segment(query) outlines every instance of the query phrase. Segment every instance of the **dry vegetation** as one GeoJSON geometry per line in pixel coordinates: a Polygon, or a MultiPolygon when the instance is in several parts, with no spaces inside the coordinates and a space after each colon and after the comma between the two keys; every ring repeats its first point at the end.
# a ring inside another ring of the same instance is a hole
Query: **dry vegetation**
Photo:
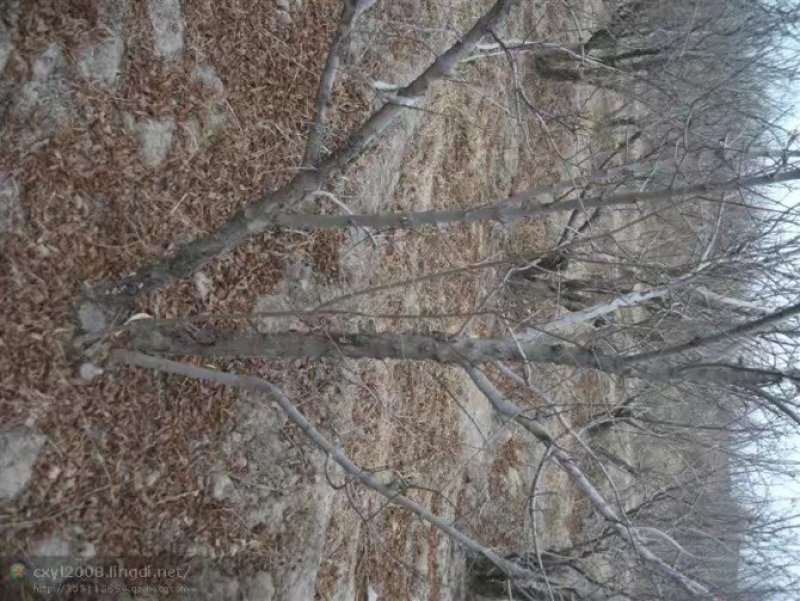
{"type": "MultiPolygon", "coordinates": [[[[13,175],[24,192],[25,226],[2,236],[0,398],[3,430],[27,423],[48,436],[30,488],[20,501],[3,509],[0,526],[11,552],[25,553],[44,535],[55,531],[92,544],[100,555],[186,555],[201,547],[226,570],[286,572],[304,549],[311,508],[289,508],[279,529],[249,527],[235,509],[211,498],[209,474],[223,464],[237,481],[252,478],[256,439],[231,450],[229,440],[240,428],[241,399],[234,391],[133,370],[106,374],[89,386],[77,377],[72,341],[76,334],[75,305],[83,283],[118,276],[213,227],[262,191],[284,184],[298,165],[338,1],[310,1],[291,26],[275,25],[271,3],[241,0],[219,3],[210,1],[185,3],[187,45],[182,62],[166,65],[154,60],[145,3],[134,2],[128,22],[126,63],[118,88],[110,93],[76,79],[68,81],[73,113],[69,124],[49,131],[6,113],[0,169],[13,175]],[[154,169],[142,163],[136,138],[127,131],[126,119],[173,117],[178,124],[199,118],[211,104],[221,107],[227,124],[202,148],[180,124],[167,162],[154,169]],[[194,66],[214,64],[225,83],[224,97],[192,80],[194,66]]],[[[463,375],[438,366],[366,362],[314,367],[305,362],[246,362],[226,366],[268,375],[292,393],[304,411],[324,428],[342,420],[352,427],[342,436],[349,454],[364,466],[389,466],[425,488],[409,489],[410,494],[469,529],[486,509],[518,516],[526,503],[519,473],[531,467],[526,445],[502,430],[488,465],[488,496],[474,489],[475,470],[466,465],[480,453],[464,444],[465,405],[471,403],[463,375]],[[333,384],[342,369],[358,392],[350,398],[333,384]]],[[[385,248],[371,273],[356,273],[341,256],[364,251],[365,241],[353,250],[354,236],[327,233],[273,232],[253,239],[207,267],[208,295],[201,295],[193,282],[184,282],[145,298],[138,310],[159,317],[250,312],[256,298],[273,293],[290,261],[311,264],[318,295],[415,276],[490,257],[503,244],[532,241],[542,247],[552,233],[541,221],[519,225],[512,240],[491,225],[455,225],[444,231],[378,233],[385,248]]],[[[517,135],[504,70],[485,63],[463,70],[458,81],[440,89],[428,112],[408,126],[414,132],[402,153],[400,177],[386,201],[389,209],[473,206],[495,196],[556,179],[560,164],[551,139],[539,130],[523,144],[517,135]]],[[[320,599],[332,599],[352,574],[359,587],[372,586],[384,599],[449,598],[453,593],[450,544],[435,530],[354,485],[335,493],[316,588],[320,599]]],[[[95,2],[23,2],[19,44],[4,74],[8,86],[27,81],[34,58],[53,41],[62,44],[68,61],[98,36],[95,2]]],[[[401,329],[420,322],[379,318],[387,313],[469,312],[478,304],[493,275],[487,272],[481,282],[472,276],[433,281],[360,300],[357,309],[377,314],[372,327],[401,329]]],[[[260,484],[283,486],[301,496],[319,484],[318,462],[290,426],[275,430],[287,450],[283,461],[296,467],[290,479],[260,484]]],[[[333,142],[365,113],[373,98],[362,81],[344,76],[336,94],[333,142]]],[[[413,54],[409,42],[420,15],[414,1],[385,6],[386,27],[394,32],[389,49],[398,61],[413,54]]],[[[422,7],[431,24],[477,14],[478,6],[436,2],[422,7]]],[[[345,186],[343,200],[357,204],[365,183],[381,176],[368,159],[345,186]]],[[[513,523],[482,521],[485,541],[500,547],[514,543],[513,523]]],[[[533,96],[546,112],[558,112],[565,100],[557,88],[539,87],[533,96]]],[[[457,330],[463,319],[426,320],[439,329],[457,330]]],[[[360,57],[376,76],[386,67],[368,53],[360,57]]],[[[567,16],[549,13],[541,26],[555,29],[567,16]]],[[[470,327],[487,332],[491,321],[479,318],[470,327]]],[[[324,318],[311,325],[322,328],[344,318],[324,318]]],[[[568,529],[580,528],[576,508],[568,529]]],[[[578,394],[591,396],[590,382],[578,394]]]]}
{"type": "MultiPolygon", "coordinates": [[[[3,394],[4,425],[11,427],[29,420],[49,436],[50,443],[39,461],[32,491],[7,519],[21,545],[40,533],[69,524],[110,554],[135,551],[149,554],[187,545],[188,541],[217,541],[224,547],[238,538],[236,525],[198,490],[235,406],[232,393],[146,374],[120,374],[88,387],[77,380],[69,343],[75,332],[73,314],[82,283],[121,274],[151,256],[158,256],[225,218],[265,187],[282,182],[299,160],[304,125],[313,110],[314,74],[320,70],[337,3],[320,1],[298,26],[278,32],[261,3],[229,3],[223,10],[210,3],[193,3],[186,17],[192,45],[183,62],[166,68],[153,59],[145,7],[135,2],[128,35],[129,61],[118,90],[111,94],[74,81],[74,104],[81,111],[70,124],[29,146],[30,124],[8,118],[0,163],[14,174],[24,191],[27,228],[3,237],[3,394]],[[234,123],[206,148],[196,152],[185,132],[176,132],[178,140],[166,165],[152,171],[140,161],[136,140],[126,133],[122,115],[190,117],[205,100],[189,76],[199,57],[222,68],[229,117],[234,123]],[[164,475],[147,488],[138,482],[153,472],[164,475]],[[197,449],[198,441],[209,441],[207,448],[197,449]]],[[[254,295],[269,291],[278,279],[286,256],[304,256],[326,276],[337,276],[330,259],[337,238],[323,235],[310,238],[289,233],[264,236],[209,267],[212,293],[202,302],[190,282],[153,296],[140,309],[162,317],[203,312],[229,313],[249,310],[254,295]]],[[[23,12],[22,45],[5,74],[12,83],[22,83],[34,55],[55,40],[63,41],[67,52],[91,34],[95,19],[86,12],[38,1],[23,12]]],[[[346,102],[340,120],[354,119],[358,113],[346,102]]]]}

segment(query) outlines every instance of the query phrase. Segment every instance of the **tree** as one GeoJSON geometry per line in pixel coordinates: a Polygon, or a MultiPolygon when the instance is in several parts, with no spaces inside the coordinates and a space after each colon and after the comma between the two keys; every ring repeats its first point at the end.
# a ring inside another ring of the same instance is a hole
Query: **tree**
{"type": "MultiPolygon", "coordinates": [[[[757,95],[758,84],[794,77],[794,56],[786,57],[784,41],[795,28],[796,12],[766,3],[679,2],[666,6],[635,2],[619,3],[588,37],[574,45],[504,41],[495,32],[512,3],[500,0],[420,75],[377,109],[340,148],[323,157],[325,123],[344,41],[372,2],[345,3],[320,85],[302,169],[287,186],[256,201],[208,235],[121,280],[96,286],[85,301],[109,309],[127,308],[138,295],[191,274],[209,260],[271,227],[324,228],[418,228],[435,224],[493,219],[502,223],[559,212],[571,214],[555,248],[493,262],[534,274],[546,296],[571,291],[572,311],[543,321],[531,317],[538,305],[524,290],[494,295],[501,324],[498,335],[479,337],[443,332],[284,331],[257,333],[219,326],[214,315],[200,321],[135,319],[91,342],[86,356],[252,390],[277,403],[310,442],[359,482],[420,517],[480,557],[473,570],[475,587],[497,593],[509,588],[527,597],[630,598],[745,598],[754,593],[778,597],[792,586],[790,571],[763,546],[764,537],[791,523],[733,501],[743,477],[775,464],[748,455],[742,448],[765,433],[776,438],[800,422],[794,393],[800,378],[794,367],[799,291],[792,287],[797,251],[794,207],[769,200],[775,185],[799,179],[794,136],[780,125],[775,106],[757,95]],[[525,549],[502,556],[356,463],[312,424],[282,391],[260,378],[199,367],[167,358],[185,356],[213,359],[235,357],[329,359],[340,357],[441,362],[461,367],[500,417],[543,445],[545,458],[565,472],[591,506],[596,518],[586,529],[584,541],[568,549],[525,549]],[[452,76],[460,63],[506,57],[513,70],[526,57],[540,77],[593,85],[622,98],[623,126],[637,128],[637,148],[622,160],[619,141],[590,153],[586,173],[476,209],[368,215],[313,215],[294,212],[300,202],[350,167],[403,111],[420,107],[432,82],[452,76]],[[507,386],[541,394],[527,371],[540,363],[609,374],[631,388],[615,407],[600,407],[577,432],[556,402],[546,403],[559,421],[559,432],[503,390],[507,386]],[[652,459],[636,467],[601,444],[609,432],[664,441],[663,457],[692,470],[684,475],[673,465],[660,469],[652,459]],[[605,219],[610,211],[629,207],[635,216],[616,228],[605,219]],[[511,297],[524,305],[528,315],[514,315],[511,297]],[[752,559],[741,550],[750,539],[757,543],[752,559]],[[763,573],[781,576],[778,584],[764,585],[763,573]],[[742,556],[750,559],[752,571],[737,569],[742,556]]],[[[304,317],[333,309],[314,307],[290,313],[304,317]]]]}

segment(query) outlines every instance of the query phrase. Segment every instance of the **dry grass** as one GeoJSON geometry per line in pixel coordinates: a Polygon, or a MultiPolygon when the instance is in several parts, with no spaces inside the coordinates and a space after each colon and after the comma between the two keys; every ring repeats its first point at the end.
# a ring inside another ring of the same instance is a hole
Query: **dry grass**
{"type": "MultiPolygon", "coordinates": [[[[440,382],[455,389],[461,377],[456,371],[433,366],[396,363],[366,367],[361,374],[363,385],[353,412],[353,425],[359,434],[348,442],[348,452],[363,465],[389,467],[424,487],[442,492],[410,489],[408,494],[445,515],[455,516],[463,490],[464,454],[458,429],[464,417],[440,382]]],[[[496,107],[486,99],[449,87],[439,92],[430,108],[432,116],[423,123],[409,145],[392,206],[398,210],[477,205],[496,194],[495,168],[488,169],[484,162],[504,130],[487,131],[484,125],[497,120],[496,107]]],[[[367,494],[358,513],[344,502],[334,529],[328,533],[324,568],[317,583],[324,599],[337,587],[333,584],[344,577],[342,566],[357,564],[355,578],[362,590],[368,584],[385,599],[439,598],[444,587],[439,534],[405,512],[384,506],[384,501],[367,494]],[[359,558],[346,558],[339,532],[344,524],[360,529],[359,548],[346,550],[359,558]],[[378,514],[359,525],[362,515],[378,514]]],[[[485,257],[494,244],[491,225],[452,225],[445,231],[390,232],[382,241],[387,249],[373,281],[401,279],[457,266],[485,257]]],[[[376,312],[412,313],[472,310],[484,285],[473,273],[460,277],[414,285],[401,291],[369,298],[369,307],[376,312]]],[[[425,327],[455,331],[464,319],[376,321],[378,329],[400,329],[425,327]]],[[[496,71],[470,73],[475,88],[480,77],[497,77],[496,71]]],[[[498,79],[496,89],[504,90],[498,79]]]]}
{"type": "MultiPolygon", "coordinates": [[[[366,371],[365,385],[383,389],[364,394],[354,410],[353,423],[360,434],[348,443],[348,450],[361,464],[384,470],[391,469],[416,485],[441,492],[441,495],[422,489],[409,489],[410,496],[432,507],[443,507],[447,513],[452,513],[450,493],[461,481],[453,481],[453,474],[461,469],[461,458],[458,411],[437,382],[437,378],[452,377],[442,373],[443,368],[396,363],[391,368],[391,379],[377,381],[381,368],[366,371]],[[386,401],[384,406],[377,405],[375,397],[386,401]]],[[[432,590],[438,587],[437,535],[432,535],[429,528],[405,511],[385,506],[385,500],[372,495],[353,495],[362,501],[357,512],[348,506],[341,517],[353,532],[362,516],[371,514],[372,518],[360,526],[364,541],[358,574],[359,578],[390,599],[403,599],[413,590],[432,590]],[[387,572],[386,565],[396,566],[387,572]]],[[[327,556],[334,556],[342,551],[337,527],[328,532],[327,556]]]]}
{"type": "MultiPolygon", "coordinates": [[[[24,190],[26,228],[3,237],[0,272],[2,343],[0,405],[6,429],[29,422],[48,436],[29,491],[0,517],[0,531],[14,542],[8,551],[25,553],[34,539],[57,529],[93,543],[101,555],[185,553],[195,546],[207,548],[225,569],[285,571],[302,551],[307,519],[290,512],[281,532],[248,528],[233,508],[210,498],[208,475],[217,465],[231,463],[221,444],[234,428],[240,399],[233,391],[131,370],[110,373],[88,386],[75,377],[75,304],[84,283],[117,277],[215,227],[247,202],[289,180],[300,160],[316,88],[339,3],[332,0],[309,0],[298,21],[286,29],[274,26],[271,6],[255,0],[205,1],[184,4],[187,45],[183,61],[170,66],[154,60],[145,3],[134,3],[126,40],[128,57],[121,83],[113,95],[81,82],[69,83],[74,112],[69,124],[53,132],[38,131],[32,148],[29,124],[9,116],[0,155],[0,170],[11,173],[24,190]],[[224,82],[228,125],[200,150],[179,124],[167,163],[153,170],[141,163],[137,139],[126,132],[123,114],[140,119],[172,117],[180,124],[202,115],[212,101],[191,80],[192,69],[201,63],[215,66],[224,82]]],[[[400,179],[388,209],[472,207],[501,194],[553,180],[559,165],[541,132],[529,140],[541,153],[518,157],[504,72],[486,63],[466,69],[460,82],[439,89],[405,155],[400,179]]],[[[345,448],[362,466],[389,467],[442,494],[414,488],[408,494],[470,529],[485,500],[470,494],[460,427],[465,418],[441,383],[460,391],[464,377],[439,366],[365,363],[358,365],[359,393],[352,408],[353,433],[345,448]]],[[[352,573],[387,599],[446,596],[440,534],[353,484],[336,495],[316,588],[321,599],[328,599],[352,573]]],[[[204,301],[191,281],[180,283],[142,299],[139,309],[158,317],[247,312],[257,297],[273,291],[289,258],[308,261],[326,284],[346,286],[350,275],[341,268],[342,233],[272,232],[255,238],[203,269],[212,286],[204,301]]],[[[503,237],[490,223],[381,235],[385,253],[370,281],[377,283],[462,265],[497,253],[503,237]]],[[[31,61],[54,39],[71,59],[99,35],[93,2],[24,2],[21,39],[5,77],[17,86],[29,78],[31,61]]],[[[488,272],[422,284],[369,299],[364,307],[377,312],[471,311],[494,276],[488,272]]],[[[287,389],[316,424],[330,424],[341,402],[325,383],[342,375],[326,365],[312,379],[306,362],[248,362],[220,366],[265,374],[287,389]]],[[[332,130],[332,145],[365,113],[370,100],[361,81],[345,75],[338,91],[332,130]]],[[[521,444],[512,437],[500,444],[489,474],[490,494],[500,504],[509,484],[502,475],[526,465],[521,444]]],[[[294,490],[306,490],[315,477],[304,441],[294,428],[280,430],[298,465],[294,490]]],[[[429,328],[457,331],[463,319],[376,321],[377,329],[429,328]]],[[[412,1],[388,4],[386,22],[416,26],[420,17],[412,1]]],[[[548,231],[542,222],[522,223],[515,238],[540,246],[548,231]]],[[[394,58],[401,61],[418,52],[408,41],[413,29],[390,39],[394,58]]],[[[514,533],[505,523],[484,535],[491,544],[512,545],[514,533]]],[[[436,21],[470,16],[462,5],[451,13],[427,5],[424,15],[436,21]]],[[[557,95],[537,90],[535,97],[548,112],[557,111],[557,95]]],[[[472,332],[488,333],[492,322],[480,318],[472,324],[472,332]]],[[[516,497],[509,502],[509,523],[523,510],[516,497]]],[[[247,475],[233,462],[232,475],[247,475]]],[[[382,65],[366,66],[377,75],[382,65]]]]}

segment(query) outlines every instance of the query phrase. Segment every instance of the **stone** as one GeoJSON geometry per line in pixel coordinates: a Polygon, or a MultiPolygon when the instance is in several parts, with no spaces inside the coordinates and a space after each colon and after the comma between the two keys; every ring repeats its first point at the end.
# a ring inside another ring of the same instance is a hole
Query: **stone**
{"type": "Polygon", "coordinates": [[[64,579],[66,571],[62,573],[62,569],[75,566],[71,558],[73,550],[71,542],[59,533],[52,533],[36,541],[31,547],[31,570],[28,570],[28,578],[36,588],[47,589],[58,587],[64,579]]]}
{"type": "Polygon", "coordinates": [[[131,113],[126,111],[121,113],[121,116],[124,130],[131,135],[135,135],[138,133],[138,129],[134,115],[131,113]]]}
{"type": "Polygon", "coordinates": [[[20,10],[20,4],[19,0],[6,0],[0,4],[0,21],[3,25],[2,33],[0,31],[0,74],[1,76],[9,59],[14,49],[13,38],[18,25],[20,10]]]}
{"type": "Polygon", "coordinates": [[[261,502],[261,506],[253,509],[246,515],[245,522],[250,529],[260,525],[266,526],[269,531],[275,533],[280,532],[283,528],[285,515],[289,507],[288,501],[282,497],[268,497],[261,502]]]}
{"type": "Polygon", "coordinates": [[[197,152],[203,146],[228,122],[228,116],[225,101],[226,90],[224,85],[213,66],[201,65],[194,68],[192,75],[192,80],[200,89],[201,95],[204,101],[204,105],[199,115],[181,123],[185,136],[187,148],[191,153],[197,152]]]}
{"type": "Polygon", "coordinates": [[[78,63],[78,70],[83,78],[105,89],[111,90],[115,87],[125,49],[124,42],[120,36],[114,35],[95,45],[85,49],[82,53],[78,63]]]}
{"type": "Polygon", "coordinates": [[[285,11],[289,11],[290,9],[290,5],[289,0],[277,0],[276,2],[278,9],[285,11]]]}
{"type": "Polygon", "coordinates": [[[66,64],[61,47],[53,41],[34,62],[32,67],[33,81],[39,83],[43,83],[52,78],[56,73],[64,68],[66,64]]]}
{"type": "Polygon", "coordinates": [[[71,543],[58,533],[54,533],[39,540],[34,547],[32,555],[46,557],[65,557],[70,555],[71,551],[71,543]]]}
{"type": "Polygon", "coordinates": [[[187,601],[241,601],[243,597],[240,584],[237,578],[223,575],[215,568],[208,568],[192,585],[193,590],[187,598],[186,596],[187,601]]]}
{"type": "Polygon", "coordinates": [[[13,51],[14,47],[10,31],[5,29],[0,35],[0,74],[1,76],[9,59],[13,51]]]}
{"type": "Polygon", "coordinates": [[[244,579],[242,590],[243,594],[243,601],[273,601],[276,592],[274,582],[271,574],[265,571],[260,571],[253,575],[244,579]]]}
{"type": "Polygon", "coordinates": [[[148,10],[154,33],[154,51],[157,56],[167,61],[173,61],[179,59],[183,53],[185,24],[181,10],[180,0],[148,0],[148,10]]]}
{"type": "Polygon", "coordinates": [[[224,97],[225,93],[225,87],[213,66],[201,65],[197,65],[193,71],[192,76],[192,81],[200,85],[207,96],[217,99],[224,97]]]}
{"type": "Polygon", "coordinates": [[[194,276],[194,281],[198,296],[204,303],[207,301],[212,285],[212,281],[203,272],[197,272],[194,276]]]}
{"type": "Polygon", "coordinates": [[[161,472],[158,470],[154,470],[148,474],[147,478],[145,483],[147,487],[151,487],[159,480],[161,476],[161,472]]]}
{"type": "MultiPolygon", "coordinates": [[[[295,509],[308,517],[305,523],[304,538],[304,550],[296,559],[283,578],[285,593],[284,600],[289,601],[303,601],[314,598],[314,590],[320,565],[319,557],[322,554],[330,521],[334,495],[334,490],[323,477],[318,479],[313,488],[309,489],[304,497],[295,497],[295,509]]],[[[322,468],[320,460],[319,468],[322,468]]]]}
{"type": "Polygon", "coordinates": [[[80,306],[78,310],[78,318],[80,325],[82,331],[92,335],[98,336],[105,332],[108,326],[107,318],[104,312],[96,303],[89,301],[84,301],[80,306]]]}
{"type": "MultiPolygon", "coordinates": [[[[88,567],[93,565],[92,559],[98,554],[95,545],[90,542],[80,542],[67,538],[61,533],[52,533],[33,544],[31,548],[31,570],[29,570],[29,579],[34,586],[41,589],[56,588],[80,567],[88,567]]],[[[124,594],[113,597],[120,601],[129,600],[130,596],[124,594]]],[[[72,530],[79,535],[83,534],[83,529],[74,526],[72,530]]],[[[113,586],[116,581],[107,581],[106,584],[113,586]]]]}
{"type": "Polygon", "coordinates": [[[82,379],[88,382],[91,382],[98,377],[104,373],[103,369],[89,362],[86,362],[81,365],[79,370],[79,374],[82,379]]]}
{"type": "Polygon", "coordinates": [[[96,547],[92,542],[87,542],[82,545],[78,551],[78,555],[82,558],[89,559],[96,557],[96,547]]]}
{"type": "Polygon", "coordinates": [[[225,111],[216,109],[208,112],[204,117],[204,124],[203,139],[206,141],[212,137],[218,130],[224,126],[227,121],[227,115],[225,111]]]}
{"type": "Polygon", "coordinates": [[[186,550],[186,556],[192,558],[209,558],[213,557],[213,552],[207,547],[203,545],[199,544],[195,544],[189,546],[186,550]]]}
{"type": "Polygon", "coordinates": [[[33,554],[45,557],[63,557],[70,554],[71,546],[68,540],[59,534],[55,533],[45,537],[37,542],[33,554]]]}
{"type": "Polygon", "coordinates": [[[0,234],[14,230],[20,227],[23,222],[23,216],[21,200],[21,191],[20,187],[13,177],[0,171],[0,234]]]}
{"type": "Polygon", "coordinates": [[[238,580],[234,578],[228,578],[221,577],[207,582],[205,589],[207,599],[215,601],[239,601],[241,598],[240,586],[238,580]]]}
{"type": "Polygon", "coordinates": [[[129,12],[130,5],[129,0],[105,0],[103,3],[103,21],[106,27],[113,33],[121,35],[125,30],[125,26],[129,12]]]}
{"type": "Polygon", "coordinates": [[[211,478],[211,492],[214,499],[220,502],[230,498],[236,493],[236,489],[234,483],[228,475],[222,472],[215,472],[211,478]]]}
{"type": "Polygon", "coordinates": [[[6,501],[15,499],[26,489],[31,479],[33,467],[43,446],[47,439],[44,435],[32,431],[26,428],[17,429],[0,433],[0,500],[6,501]]]}
{"type": "Polygon", "coordinates": [[[278,10],[276,14],[276,22],[280,25],[287,26],[292,24],[292,18],[288,11],[278,10]]]}
{"type": "Polygon", "coordinates": [[[150,167],[155,167],[162,163],[168,155],[171,147],[174,132],[176,127],[174,119],[169,118],[160,120],[148,120],[137,125],[136,129],[140,139],[142,149],[142,153],[145,164],[150,167]]]}

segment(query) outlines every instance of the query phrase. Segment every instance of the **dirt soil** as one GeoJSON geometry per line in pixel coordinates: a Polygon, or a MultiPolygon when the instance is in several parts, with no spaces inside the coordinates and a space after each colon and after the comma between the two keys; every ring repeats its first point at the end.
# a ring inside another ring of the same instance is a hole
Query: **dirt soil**
{"type": "MultiPolygon", "coordinates": [[[[463,599],[465,559],[439,532],[350,482],[314,452],[273,407],[232,390],[136,370],[107,371],[89,383],[77,373],[78,302],[84,285],[124,274],[211,229],[259,194],[287,182],[299,166],[320,74],[340,6],[335,0],[193,2],[104,0],[23,0],[8,2],[2,19],[11,45],[2,75],[0,179],[4,192],[1,242],[0,430],[26,429],[47,436],[24,494],[0,507],[0,529],[6,556],[149,557],[154,564],[191,567],[190,584],[209,599],[463,599]]],[[[214,362],[218,368],[261,374],[282,387],[322,430],[339,440],[359,464],[399,475],[412,485],[409,494],[498,550],[513,550],[525,525],[525,501],[537,451],[492,417],[489,408],[459,371],[436,365],[365,361],[254,361],[214,362]]],[[[559,141],[538,129],[521,139],[503,57],[465,66],[454,81],[437,87],[425,112],[409,112],[348,177],[331,190],[354,211],[466,207],[560,178],[559,141]]],[[[509,242],[509,230],[488,223],[417,231],[318,233],[276,231],[252,238],[193,278],[142,299],[138,311],[157,318],[236,315],[310,305],[351,292],[495,257],[509,242]]],[[[407,81],[481,12],[489,2],[382,2],[354,36],[337,90],[329,143],[331,149],[380,102],[369,80],[407,81]],[[427,48],[412,42],[424,34],[427,48]]],[[[494,282],[496,273],[488,269],[478,277],[472,274],[364,293],[336,306],[359,313],[303,320],[252,317],[242,327],[326,330],[330,328],[459,330],[494,282]]],[[[510,20],[513,35],[561,35],[570,21],[567,11],[548,2],[546,11],[528,7],[510,20]]],[[[548,513],[565,525],[548,532],[553,541],[567,541],[582,519],[574,503],[546,501],[548,513]]],[[[513,230],[514,244],[545,249],[556,231],[549,223],[532,222],[513,230]]],[[[558,113],[570,106],[564,90],[540,85],[532,95],[545,112],[558,113]]],[[[470,320],[467,332],[487,333],[497,326],[490,316],[470,320]]],[[[548,473],[547,490],[564,490],[563,477],[548,473]]],[[[321,197],[310,208],[331,212],[340,210],[321,197]]],[[[14,593],[36,598],[29,588],[14,593]]]]}

